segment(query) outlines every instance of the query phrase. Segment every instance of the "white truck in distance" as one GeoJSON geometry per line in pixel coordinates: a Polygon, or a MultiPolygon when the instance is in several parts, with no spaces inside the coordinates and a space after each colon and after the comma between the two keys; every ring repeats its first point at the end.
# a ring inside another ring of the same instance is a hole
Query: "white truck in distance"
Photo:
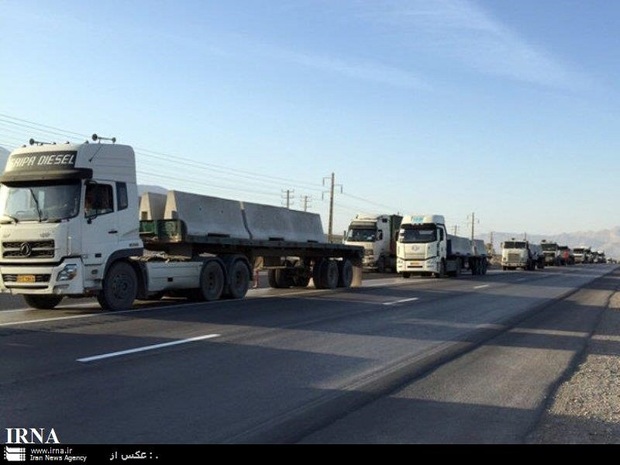
{"type": "Polygon", "coordinates": [[[592,263],[592,254],[591,247],[584,246],[581,246],[573,248],[573,252],[575,259],[575,264],[585,264],[592,263]]]}
{"type": "Polygon", "coordinates": [[[351,221],[345,234],[344,244],[362,246],[364,250],[363,267],[364,271],[376,271],[380,273],[385,273],[388,269],[394,272],[396,271],[396,242],[402,216],[393,214],[358,214],[351,221]]]}
{"type": "Polygon", "coordinates": [[[561,253],[559,246],[557,242],[542,240],[541,245],[543,251],[545,264],[551,266],[558,266],[562,264],[562,260],[561,253]]]}
{"type": "Polygon", "coordinates": [[[526,240],[515,240],[513,237],[512,240],[503,242],[502,247],[501,265],[503,270],[513,270],[519,268],[526,270],[544,269],[545,264],[545,256],[541,245],[534,244],[526,240]]]}
{"type": "Polygon", "coordinates": [[[54,308],[65,297],[96,296],[103,309],[116,310],[131,308],[135,300],[149,300],[171,294],[201,301],[244,297],[248,289],[254,265],[259,262],[269,273],[271,287],[306,287],[312,279],[315,288],[330,289],[361,284],[363,248],[326,242],[319,215],[277,207],[174,191],[169,191],[164,201],[158,202],[146,196],[140,208],[136,180],[135,154],[130,146],[113,143],[53,144],[36,143],[16,149],[10,155],[0,181],[0,292],[23,296],[27,304],[36,308],[54,308]]]}
{"type": "Polygon", "coordinates": [[[452,276],[457,277],[464,271],[469,271],[473,275],[481,275],[486,274],[488,266],[488,258],[484,241],[447,234],[444,217],[440,215],[409,215],[403,217],[398,237],[397,250],[397,272],[407,279],[412,275],[428,275],[438,277],[452,276]]]}

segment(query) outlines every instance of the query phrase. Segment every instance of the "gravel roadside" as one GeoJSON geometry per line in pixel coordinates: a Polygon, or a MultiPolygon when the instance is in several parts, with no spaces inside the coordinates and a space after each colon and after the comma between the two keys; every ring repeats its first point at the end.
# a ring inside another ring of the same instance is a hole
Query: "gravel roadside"
{"type": "MultiPolygon", "coordinates": [[[[537,427],[526,439],[527,444],[620,444],[620,298],[620,283],[609,300],[608,307],[603,311],[600,322],[590,338],[580,362],[568,380],[562,383],[554,394],[537,427]]],[[[609,277],[620,280],[620,270],[616,269],[609,277]]]]}

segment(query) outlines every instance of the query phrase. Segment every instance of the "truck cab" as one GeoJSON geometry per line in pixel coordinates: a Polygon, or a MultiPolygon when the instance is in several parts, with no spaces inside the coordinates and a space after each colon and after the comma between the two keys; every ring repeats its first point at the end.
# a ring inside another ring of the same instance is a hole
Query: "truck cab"
{"type": "Polygon", "coordinates": [[[397,249],[397,273],[403,273],[406,278],[412,273],[423,275],[433,275],[442,276],[446,274],[447,241],[448,235],[445,228],[445,221],[443,215],[408,215],[403,218],[398,236],[397,249]]]}
{"type": "Polygon", "coordinates": [[[521,268],[525,270],[532,270],[544,267],[544,254],[540,246],[533,244],[526,240],[515,240],[513,237],[512,240],[503,242],[502,245],[502,253],[501,264],[503,270],[507,270],[521,268]]]}
{"type": "Polygon", "coordinates": [[[555,242],[550,242],[546,240],[542,240],[541,245],[544,257],[544,261],[545,265],[558,266],[562,264],[562,258],[560,252],[559,245],[555,242]]]}
{"type": "Polygon", "coordinates": [[[139,237],[138,200],[133,149],[128,146],[104,143],[62,144],[45,144],[31,141],[31,145],[16,149],[10,155],[0,181],[0,292],[23,295],[27,303],[36,308],[53,308],[66,296],[98,295],[108,268],[116,259],[143,254],[143,244],[139,237]]]}
{"type": "Polygon", "coordinates": [[[396,265],[396,239],[402,218],[400,215],[388,215],[358,214],[350,223],[345,235],[344,242],[347,245],[361,246],[364,248],[363,267],[364,271],[375,271],[382,273],[389,269],[395,271],[396,265]]]}

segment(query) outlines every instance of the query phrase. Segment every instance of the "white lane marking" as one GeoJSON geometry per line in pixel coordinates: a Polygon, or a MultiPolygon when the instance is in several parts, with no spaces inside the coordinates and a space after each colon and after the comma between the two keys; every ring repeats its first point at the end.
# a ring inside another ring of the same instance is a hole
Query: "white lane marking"
{"type": "Polygon", "coordinates": [[[478,289],[485,288],[491,286],[488,284],[483,284],[485,285],[474,286],[474,289],[478,289]]]}
{"type": "MultiPolygon", "coordinates": [[[[34,320],[26,320],[3,323],[0,323],[0,327],[3,326],[11,326],[15,325],[37,323],[55,321],[70,319],[86,318],[96,316],[100,316],[103,314],[99,313],[97,314],[75,315],[60,317],[47,318],[34,320]]],[[[114,312],[117,314],[122,312],[114,312]]]]}
{"type": "Polygon", "coordinates": [[[400,303],[408,302],[418,300],[417,296],[413,298],[403,299],[401,300],[389,302],[384,302],[383,305],[392,305],[400,303]]]}
{"type": "Polygon", "coordinates": [[[205,335],[181,340],[165,343],[146,346],[115,352],[76,359],[78,362],[82,362],[84,363],[123,355],[166,347],[213,338],[221,336],[218,334],[208,334],[210,335],[205,335]]]}

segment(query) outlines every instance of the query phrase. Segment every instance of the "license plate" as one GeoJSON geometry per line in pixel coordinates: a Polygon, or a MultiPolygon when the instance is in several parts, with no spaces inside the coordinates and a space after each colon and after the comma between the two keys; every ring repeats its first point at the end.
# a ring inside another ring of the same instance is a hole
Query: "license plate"
{"type": "Polygon", "coordinates": [[[33,275],[18,275],[17,278],[17,282],[22,283],[35,283],[35,276],[33,275]]]}

